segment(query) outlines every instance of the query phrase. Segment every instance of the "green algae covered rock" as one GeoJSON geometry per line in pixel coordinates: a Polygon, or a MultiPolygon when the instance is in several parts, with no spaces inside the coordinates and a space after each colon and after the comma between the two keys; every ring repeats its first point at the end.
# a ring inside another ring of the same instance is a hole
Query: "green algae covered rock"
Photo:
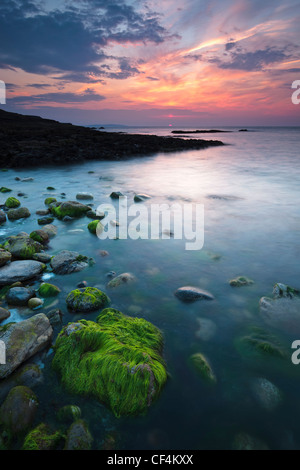
{"type": "Polygon", "coordinates": [[[63,440],[62,433],[58,431],[53,434],[49,427],[46,424],[42,423],[30,432],[28,433],[26,437],[23,445],[22,450],[57,450],[60,446],[63,440]]]}
{"type": "Polygon", "coordinates": [[[5,205],[6,207],[10,209],[19,207],[21,205],[20,201],[16,198],[12,197],[10,197],[6,200],[5,205]]]}
{"type": "Polygon", "coordinates": [[[70,422],[75,421],[81,418],[81,410],[78,406],[74,405],[66,405],[58,410],[57,415],[57,419],[61,422],[70,422]]]}
{"type": "Polygon", "coordinates": [[[204,381],[205,381],[212,384],[216,383],[216,378],[206,358],[200,353],[195,353],[197,354],[193,354],[190,358],[190,361],[192,365],[196,371],[204,381]]]}
{"type": "Polygon", "coordinates": [[[92,209],[90,207],[80,203],[77,201],[67,201],[69,202],[65,202],[55,205],[51,206],[51,210],[52,214],[56,216],[57,218],[62,219],[66,216],[74,218],[79,218],[83,216],[89,211],[92,209]]]}
{"type": "Polygon", "coordinates": [[[48,206],[53,203],[57,202],[57,199],[53,197],[49,197],[45,199],[44,204],[48,206]]]}
{"type": "Polygon", "coordinates": [[[94,220],[88,224],[88,230],[93,234],[98,234],[103,232],[104,228],[100,221],[96,219],[97,220],[94,220]]]}
{"type": "Polygon", "coordinates": [[[34,254],[41,252],[44,248],[42,244],[34,240],[28,236],[19,235],[14,237],[10,237],[6,246],[6,248],[11,254],[15,259],[20,259],[27,260],[32,259],[34,254]]]}
{"type": "Polygon", "coordinates": [[[90,287],[85,288],[79,288],[70,292],[66,299],[66,302],[69,309],[76,312],[88,312],[98,310],[106,306],[111,302],[107,295],[100,290],[96,288],[90,287]]]}
{"type": "Polygon", "coordinates": [[[229,281],[229,284],[233,287],[238,287],[249,286],[254,284],[254,281],[248,278],[243,276],[240,276],[236,278],[229,281]]]}
{"type": "Polygon", "coordinates": [[[255,359],[261,357],[268,357],[278,359],[287,359],[287,354],[285,350],[275,337],[271,335],[264,330],[258,327],[254,327],[249,330],[248,334],[238,338],[235,342],[237,349],[242,356],[255,359]]]}
{"type": "Polygon", "coordinates": [[[52,284],[46,283],[42,283],[39,288],[39,295],[44,298],[53,297],[57,296],[61,291],[58,287],[52,284]]]}
{"type": "Polygon", "coordinates": [[[90,432],[86,423],[82,420],[76,420],[70,427],[67,434],[64,450],[90,450],[93,442],[93,438],[90,432]]]}
{"type": "Polygon", "coordinates": [[[161,332],[153,325],[144,319],[129,317],[114,309],[104,309],[95,322],[83,320],[75,323],[71,323],[62,329],[54,346],[55,355],[52,364],[53,368],[60,374],[63,383],[69,392],[93,396],[101,402],[107,405],[117,417],[129,415],[137,415],[146,413],[147,409],[159,395],[167,380],[167,374],[162,356],[163,340],[161,332]]]}
{"type": "Polygon", "coordinates": [[[28,429],[33,421],[38,407],[38,401],[36,396],[29,387],[21,386],[17,386],[12,388],[2,405],[0,409],[0,422],[7,430],[13,434],[21,433],[28,429]]]}

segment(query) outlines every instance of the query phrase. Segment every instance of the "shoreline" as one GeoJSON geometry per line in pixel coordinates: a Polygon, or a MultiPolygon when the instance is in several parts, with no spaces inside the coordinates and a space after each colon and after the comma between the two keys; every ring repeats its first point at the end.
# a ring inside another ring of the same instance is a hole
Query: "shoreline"
{"type": "Polygon", "coordinates": [[[2,143],[0,153],[0,166],[7,168],[20,168],[24,167],[62,165],[76,163],[81,163],[88,160],[111,161],[118,161],[136,157],[148,156],[160,152],[164,153],[191,150],[196,150],[225,145],[222,141],[215,140],[185,139],[170,137],[162,137],[154,135],[130,134],[111,132],[103,132],[85,127],[62,123],[34,116],[21,115],[0,110],[0,137],[2,143]]]}

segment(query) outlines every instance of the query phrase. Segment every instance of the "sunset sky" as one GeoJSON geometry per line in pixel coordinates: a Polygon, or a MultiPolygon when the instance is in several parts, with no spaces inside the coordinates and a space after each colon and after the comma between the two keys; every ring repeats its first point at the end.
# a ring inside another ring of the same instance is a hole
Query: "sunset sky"
{"type": "Polygon", "coordinates": [[[292,82],[300,79],[300,1],[286,0],[112,0],[0,0],[0,77],[7,85],[7,104],[0,107],[5,110],[38,115],[77,124],[97,124],[118,123],[128,125],[175,126],[201,126],[300,125],[300,105],[291,104],[292,82]]]}

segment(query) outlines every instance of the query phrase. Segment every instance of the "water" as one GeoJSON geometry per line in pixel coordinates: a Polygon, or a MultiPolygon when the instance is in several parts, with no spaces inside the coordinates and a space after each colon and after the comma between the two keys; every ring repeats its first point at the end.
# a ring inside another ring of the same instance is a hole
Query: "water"
{"type": "MultiPolygon", "coordinates": [[[[106,289],[106,275],[109,271],[134,273],[137,283],[110,292],[113,306],[126,314],[143,317],[163,330],[165,341],[164,356],[167,362],[170,378],[161,396],[145,417],[115,419],[107,409],[95,401],[68,395],[51,369],[52,349],[35,359],[43,365],[44,383],[36,389],[40,402],[38,422],[45,421],[57,426],[55,412],[61,406],[72,403],[81,407],[83,417],[88,423],[94,438],[94,447],[98,449],[107,432],[114,431],[120,449],[230,449],[236,435],[243,432],[263,441],[270,449],[300,448],[300,411],[298,401],[300,390],[300,367],[291,363],[291,342],[300,338],[300,334],[287,332],[268,326],[260,315],[258,305],[261,296],[271,296],[273,286],[277,281],[299,288],[299,241],[300,223],[299,200],[300,175],[299,154],[300,135],[299,128],[248,128],[250,132],[234,132],[226,134],[192,135],[188,138],[219,139],[229,145],[204,150],[162,154],[119,162],[93,162],[60,168],[13,170],[0,174],[1,185],[13,189],[11,196],[23,191],[27,196],[19,200],[33,213],[29,219],[4,225],[0,229],[0,238],[23,231],[30,233],[37,225],[36,210],[44,208],[43,201],[50,194],[60,200],[60,193],[66,193],[66,200],[74,200],[78,192],[88,191],[94,194],[94,205],[111,203],[109,196],[112,191],[121,191],[131,202],[135,193],[148,193],[152,198],[144,204],[203,204],[205,212],[205,243],[201,251],[185,251],[185,240],[99,240],[88,232],[86,218],[69,223],[55,222],[59,229],[57,237],[51,240],[49,251],[52,255],[63,249],[75,250],[96,260],[96,264],[84,271],[66,276],[56,276],[49,280],[63,289],[58,299],[45,302],[43,312],[57,307],[64,311],[63,324],[82,318],[67,311],[64,299],[79,281],[86,280],[89,285],[106,289]],[[237,339],[256,326],[262,328],[282,344],[288,356],[286,360],[246,357],[237,346],[237,339]],[[258,377],[268,379],[281,390],[282,398],[279,406],[270,411],[264,408],[253,391],[253,385],[258,377]],[[217,378],[216,386],[211,388],[202,382],[188,364],[189,355],[200,351],[208,358],[217,378]],[[215,301],[183,304],[173,295],[176,288],[193,284],[209,291],[215,296],[215,301]],[[233,289],[228,280],[243,274],[256,282],[252,286],[233,289]],[[15,176],[35,178],[33,182],[15,182],[15,176]],[[102,257],[99,250],[107,250],[110,256],[102,257]],[[55,191],[46,191],[48,185],[55,186],[55,191]]],[[[171,128],[120,128],[113,131],[170,135],[171,128]]],[[[13,320],[18,321],[33,314],[25,309],[12,309],[13,320]]],[[[98,316],[97,312],[87,315],[92,321],[98,316]]],[[[61,328],[56,326],[54,339],[61,328]]]]}

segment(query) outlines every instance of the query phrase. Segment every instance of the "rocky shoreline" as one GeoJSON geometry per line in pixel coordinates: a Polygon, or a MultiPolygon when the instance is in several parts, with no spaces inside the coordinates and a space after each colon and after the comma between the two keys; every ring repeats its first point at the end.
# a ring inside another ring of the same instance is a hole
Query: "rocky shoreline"
{"type": "Polygon", "coordinates": [[[170,152],[201,149],[224,145],[220,140],[185,139],[170,137],[163,137],[151,135],[128,134],[112,132],[104,132],[89,128],[67,124],[34,116],[28,116],[7,112],[0,109],[0,137],[1,141],[0,158],[0,166],[7,168],[15,168],[39,166],[59,165],[73,163],[80,163],[86,160],[121,160],[133,157],[150,155],[159,152],[170,152]]]}

